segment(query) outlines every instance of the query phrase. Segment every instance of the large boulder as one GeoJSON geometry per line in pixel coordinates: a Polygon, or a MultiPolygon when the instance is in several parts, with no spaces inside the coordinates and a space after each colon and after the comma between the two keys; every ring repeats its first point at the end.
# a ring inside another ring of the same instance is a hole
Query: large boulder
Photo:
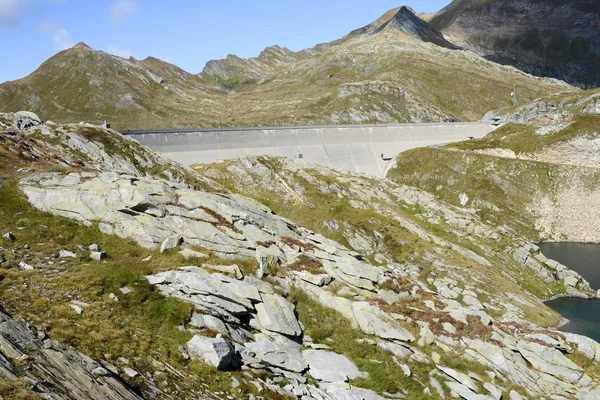
{"type": "Polygon", "coordinates": [[[20,111],[14,114],[13,123],[13,127],[19,130],[26,130],[30,128],[41,124],[42,121],[35,113],[26,111],[20,111]]]}
{"type": "Polygon", "coordinates": [[[330,382],[344,382],[366,375],[360,372],[353,362],[346,357],[342,355],[328,351],[320,350],[305,350],[302,353],[309,366],[309,372],[312,377],[321,381],[330,382]]]}
{"type": "Polygon", "coordinates": [[[261,246],[256,247],[256,258],[259,264],[259,271],[263,274],[269,274],[273,268],[281,264],[285,258],[284,254],[281,251],[276,245],[270,245],[269,247],[261,246]]]}
{"type": "Polygon", "coordinates": [[[332,278],[329,274],[313,274],[309,272],[305,271],[294,271],[294,275],[303,280],[316,286],[322,287],[327,285],[331,282],[332,278]]]}
{"type": "Polygon", "coordinates": [[[449,377],[455,380],[462,385],[475,392],[478,392],[478,387],[477,385],[470,376],[464,374],[449,368],[441,366],[437,366],[437,368],[449,377]]]}
{"type": "Polygon", "coordinates": [[[284,298],[278,295],[261,294],[263,303],[256,304],[257,316],[260,323],[267,331],[275,332],[294,337],[301,335],[302,330],[298,321],[294,313],[294,306],[284,298]]]}
{"type": "Polygon", "coordinates": [[[205,315],[194,313],[190,320],[189,325],[199,328],[204,328],[223,335],[228,335],[229,333],[228,329],[223,321],[213,316],[209,315],[205,315]]]}
{"type": "Polygon", "coordinates": [[[182,239],[181,235],[175,234],[176,235],[171,235],[164,239],[164,240],[161,245],[160,249],[160,253],[163,253],[176,248],[180,246],[183,240],[182,239]]]}
{"type": "Polygon", "coordinates": [[[517,345],[517,349],[526,360],[530,364],[537,370],[553,376],[568,383],[575,384],[582,378],[584,372],[581,368],[568,358],[559,350],[542,345],[538,343],[520,340],[517,345]]]}
{"type": "Polygon", "coordinates": [[[591,360],[596,360],[594,361],[600,362],[600,344],[593,340],[587,337],[580,335],[569,333],[564,333],[566,340],[570,343],[577,345],[579,352],[591,360]]]}
{"type": "Polygon", "coordinates": [[[302,354],[301,346],[297,343],[280,335],[256,334],[254,342],[245,343],[245,347],[254,354],[254,356],[264,364],[268,366],[274,366],[286,370],[296,372],[303,372],[308,366],[302,354]]]}
{"type": "Polygon", "coordinates": [[[356,302],[352,304],[355,317],[362,331],[368,334],[375,335],[385,339],[399,340],[405,342],[413,342],[415,339],[413,335],[387,314],[377,307],[372,305],[367,302],[356,302]]]}
{"type": "Polygon", "coordinates": [[[202,359],[215,367],[219,370],[226,370],[231,365],[234,352],[232,347],[228,342],[221,338],[214,338],[204,337],[196,335],[187,344],[188,351],[192,357],[196,357],[202,359]]]}

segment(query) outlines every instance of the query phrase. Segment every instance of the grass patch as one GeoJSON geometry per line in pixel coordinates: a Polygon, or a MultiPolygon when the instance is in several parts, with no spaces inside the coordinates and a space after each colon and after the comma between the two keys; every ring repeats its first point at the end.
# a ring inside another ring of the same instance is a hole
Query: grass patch
{"type": "Polygon", "coordinates": [[[0,396],[5,400],[39,400],[40,397],[28,389],[28,386],[24,379],[8,380],[0,377],[0,396]]]}
{"type": "Polygon", "coordinates": [[[557,132],[544,135],[536,135],[537,126],[511,123],[504,125],[493,132],[480,139],[450,144],[446,147],[467,150],[480,150],[498,148],[508,149],[513,151],[517,154],[524,154],[531,153],[542,150],[543,148],[559,142],[567,141],[579,136],[591,135],[590,139],[597,137],[600,133],[600,116],[592,115],[577,115],[569,126],[557,132]]]}
{"type": "Polygon", "coordinates": [[[325,274],[326,272],[321,261],[307,256],[303,254],[298,257],[298,258],[295,262],[287,266],[286,265],[286,270],[301,271],[306,271],[313,274],[325,274]]]}

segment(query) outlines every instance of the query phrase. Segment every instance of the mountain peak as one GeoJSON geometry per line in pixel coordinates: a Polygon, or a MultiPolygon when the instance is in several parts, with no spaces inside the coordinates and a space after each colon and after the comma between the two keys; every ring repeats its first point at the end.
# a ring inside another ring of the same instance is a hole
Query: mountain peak
{"type": "Polygon", "coordinates": [[[77,50],[93,50],[92,48],[85,43],[83,42],[79,42],[74,46],[70,49],[77,50]]]}
{"type": "Polygon", "coordinates": [[[401,7],[400,7],[397,14],[395,15],[402,14],[410,14],[416,16],[417,16],[417,14],[415,10],[408,6],[403,6],[401,7]]]}
{"type": "Polygon", "coordinates": [[[422,41],[434,43],[436,45],[452,49],[456,49],[457,47],[445,39],[443,34],[433,28],[425,21],[418,17],[415,11],[411,8],[407,6],[401,6],[389,21],[385,23],[374,32],[379,33],[389,27],[401,30],[413,37],[422,41]]]}

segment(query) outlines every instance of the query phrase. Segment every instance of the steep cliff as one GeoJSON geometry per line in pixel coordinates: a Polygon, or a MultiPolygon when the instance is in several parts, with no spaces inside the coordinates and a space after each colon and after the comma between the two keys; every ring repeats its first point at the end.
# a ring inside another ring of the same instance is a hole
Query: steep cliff
{"type": "Polygon", "coordinates": [[[447,35],[453,43],[468,48],[493,61],[514,66],[534,75],[558,78],[584,88],[600,87],[600,4],[594,0],[554,0],[550,1],[526,0],[456,0],[436,14],[429,21],[431,26],[447,35]]]}

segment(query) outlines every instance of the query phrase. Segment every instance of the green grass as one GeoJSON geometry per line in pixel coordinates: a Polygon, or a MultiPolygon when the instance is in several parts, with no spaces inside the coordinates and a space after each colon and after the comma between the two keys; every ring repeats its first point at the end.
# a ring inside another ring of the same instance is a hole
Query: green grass
{"type": "Polygon", "coordinates": [[[87,50],[62,52],[45,62],[40,69],[24,79],[4,84],[0,99],[3,110],[12,111],[27,109],[40,113],[43,119],[76,123],[83,121],[100,123],[107,118],[117,129],[149,129],[200,126],[308,125],[333,123],[396,122],[450,118],[464,120],[478,120],[488,111],[509,106],[513,82],[517,82],[521,99],[525,102],[560,91],[574,90],[551,81],[537,79],[496,66],[482,59],[465,56],[463,52],[450,52],[434,47],[423,48],[406,44],[407,38],[403,33],[389,31],[364,41],[342,41],[320,54],[299,54],[296,62],[272,64],[257,73],[266,77],[263,83],[249,77],[255,75],[254,68],[245,68],[226,60],[222,63],[227,71],[223,76],[193,75],[156,61],[139,61],[128,70],[108,55],[87,50]],[[353,83],[369,85],[365,91],[345,97],[339,96],[340,86],[353,83]],[[157,75],[168,81],[168,89],[151,79],[143,80],[138,77],[148,67],[157,75]],[[31,98],[40,99],[40,105],[32,105],[31,98]],[[94,77],[95,85],[87,74],[94,77]],[[361,114],[358,119],[350,116],[361,114]]]}
{"type": "Polygon", "coordinates": [[[542,149],[555,143],[567,141],[579,136],[594,139],[600,134],[600,116],[592,115],[580,115],[575,117],[573,122],[563,129],[554,133],[543,135],[536,135],[537,127],[530,125],[524,125],[511,123],[503,126],[491,133],[480,139],[469,141],[450,144],[445,147],[466,150],[478,150],[499,148],[512,150],[517,154],[527,154],[542,150],[542,149]]]}
{"type": "Polygon", "coordinates": [[[485,220],[491,221],[493,225],[500,226],[507,224],[522,236],[532,239],[540,237],[535,228],[534,217],[528,208],[536,194],[544,193],[552,187],[549,171],[553,167],[546,164],[529,161],[505,159],[491,156],[470,153],[452,152],[444,149],[424,148],[407,151],[397,158],[397,165],[388,173],[388,178],[396,182],[418,187],[434,194],[448,203],[460,206],[459,197],[463,193],[468,195],[470,199],[488,203],[500,209],[477,207],[479,216],[485,220]]]}

